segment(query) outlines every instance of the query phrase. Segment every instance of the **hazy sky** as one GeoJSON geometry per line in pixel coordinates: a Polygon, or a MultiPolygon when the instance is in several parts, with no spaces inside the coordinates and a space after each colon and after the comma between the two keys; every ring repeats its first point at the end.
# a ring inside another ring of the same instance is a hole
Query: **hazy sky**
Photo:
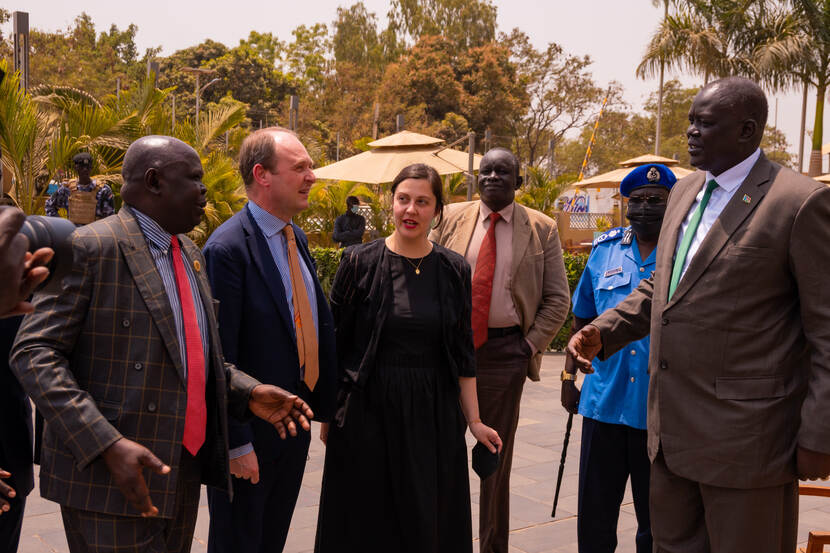
{"type": "MultiPolygon", "coordinates": [[[[12,0],[5,2],[6,9],[28,11],[31,27],[46,30],[65,29],[81,11],[88,12],[100,32],[114,23],[123,29],[132,22],[138,26],[137,43],[141,52],[147,47],[160,46],[164,55],[211,38],[233,47],[252,30],[273,33],[283,40],[290,39],[290,31],[299,24],[329,23],[335,19],[337,7],[351,5],[351,0],[262,1],[250,0],[217,1],[213,0],[146,0],[135,2],[117,2],[110,0],[86,0],[82,3],[61,0],[12,0]]],[[[651,0],[535,0],[494,0],[498,10],[498,26],[502,32],[518,27],[527,33],[537,47],[544,47],[549,42],[557,42],[568,52],[581,55],[589,54],[594,61],[592,71],[598,84],[603,85],[612,80],[620,81],[625,89],[625,97],[634,109],[640,109],[644,100],[657,86],[657,79],[645,81],[636,78],[635,71],[646,45],[662,14],[662,10],[654,7],[651,0]]],[[[778,100],[777,125],[786,133],[792,153],[797,150],[801,108],[801,91],[769,96],[770,108],[769,124],[774,124],[776,116],[776,96],[778,100]]],[[[377,0],[363,0],[368,9],[376,13],[384,24],[389,3],[377,0]]],[[[813,127],[815,93],[811,90],[807,114],[807,130],[813,127]]],[[[689,86],[702,84],[699,77],[680,76],[683,83],[689,86]]],[[[3,30],[7,33],[12,29],[9,23],[3,30]]],[[[809,139],[805,139],[805,150],[809,150],[809,139]]],[[[808,151],[805,155],[805,171],[808,157],[808,151]]]]}

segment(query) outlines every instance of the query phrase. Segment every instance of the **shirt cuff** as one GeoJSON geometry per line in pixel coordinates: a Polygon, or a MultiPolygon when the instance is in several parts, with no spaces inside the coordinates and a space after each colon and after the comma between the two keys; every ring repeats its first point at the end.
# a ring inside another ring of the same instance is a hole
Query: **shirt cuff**
{"type": "Polygon", "coordinates": [[[229,459],[235,459],[251,453],[254,449],[250,442],[243,445],[229,450],[229,459]]]}

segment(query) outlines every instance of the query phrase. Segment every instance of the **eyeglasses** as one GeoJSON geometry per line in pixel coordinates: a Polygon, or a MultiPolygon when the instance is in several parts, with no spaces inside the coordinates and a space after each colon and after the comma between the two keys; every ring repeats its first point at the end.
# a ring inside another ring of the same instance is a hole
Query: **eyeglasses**
{"type": "Polygon", "coordinates": [[[647,196],[630,196],[628,203],[631,204],[639,204],[646,203],[650,205],[658,205],[666,202],[666,198],[662,196],[658,195],[651,195],[647,196]]]}

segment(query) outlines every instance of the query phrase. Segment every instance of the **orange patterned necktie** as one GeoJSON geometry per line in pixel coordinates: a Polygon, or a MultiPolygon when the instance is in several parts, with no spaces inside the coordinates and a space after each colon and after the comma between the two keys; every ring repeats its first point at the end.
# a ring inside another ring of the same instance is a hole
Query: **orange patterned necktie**
{"type": "Polygon", "coordinates": [[[304,380],[309,389],[313,391],[318,379],[319,373],[318,344],[314,321],[308,294],[302,274],[294,232],[290,223],[282,229],[286,239],[290,275],[292,287],[292,298],[296,338],[300,367],[305,367],[304,380]]]}
{"type": "Polygon", "coordinates": [[[191,455],[195,456],[205,441],[206,425],[205,380],[205,364],[202,341],[197,318],[190,283],[182,259],[182,254],[178,239],[174,234],[171,240],[174,273],[176,280],[182,312],[183,326],[185,336],[187,377],[187,396],[183,445],[191,455]]]}
{"type": "Polygon", "coordinates": [[[477,349],[487,341],[488,324],[496,259],[496,240],[495,231],[496,223],[502,218],[498,212],[493,212],[489,215],[490,225],[481,244],[476,263],[476,267],[472,282],[472,328],[475,348],[477,349]]]}

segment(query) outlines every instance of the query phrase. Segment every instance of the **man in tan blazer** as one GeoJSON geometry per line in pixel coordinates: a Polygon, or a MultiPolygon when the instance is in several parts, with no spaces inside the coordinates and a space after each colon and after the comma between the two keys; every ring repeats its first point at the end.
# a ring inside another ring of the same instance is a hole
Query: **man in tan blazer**
{"type": "Polygon", "coordinates": [[[480,552],[485,553],[507,553],[509,528],[509,482],[514,441],[519,415],[519,405],[525,377],[538,382],[542,355],[567,316],[570,300],[561,247],[555,222],[544,214],[521,206],[514,201],[515,191],[521,184],[518,159],[507,149],[497,148],[487,152],[480,164],[479,177],[480,201],[447,205],[440,225],[429,237],[434,241],[466,257],[473,272],[473,328],[476,353],[478,398],[482,420],[497,430],[504,443],[497,472],[481,481],[480,510],[480,552]]]}
{"type": "Polygon", "coordinates": [[[230,488],[227,414],[243,420],[255,415],[271,422],[282,436],[296,433],[298,424],[307,429],[311,411],[303,401],[275,386],[264,385],[224,362],[216,322],[215,308],[200,251],[185,235],[201,220],[206,202],[200,158],[191,147],[173,137],[149,136],[132,143],[124,158],[122,195],[125,205],[117,214],[77,229],[72,238],[74,265],[59,295],[35,294],[35,311],[24,319],[11,355],[11,369],[45,418],[40,481],[41,495],[60,504],[70,552],[183,553],[190,551],[200,495],[200,482],[226,490],[230,488]]]}
{"type": "Polygon", "coordinates": [[[761,89],[750,80],[729,77],[707,85],[693,100],[687,133],[691,163],[700,170],[677,183],[671,193],[660,236],[656,272],[616,308],[600,316],[571,339],[569,350],[584,367],[598,353],[602,359],[651,332],[650,383],[648,402],[648,448],[652,464],[650,501],[655,552],[792,552],[795,548],[798,509],[797,478],[826,477],[830,471],[830,418],[826,413],[830,400],[830,188],[767,160],[759,148],[767,114],[767,102],[761,89]]]}

